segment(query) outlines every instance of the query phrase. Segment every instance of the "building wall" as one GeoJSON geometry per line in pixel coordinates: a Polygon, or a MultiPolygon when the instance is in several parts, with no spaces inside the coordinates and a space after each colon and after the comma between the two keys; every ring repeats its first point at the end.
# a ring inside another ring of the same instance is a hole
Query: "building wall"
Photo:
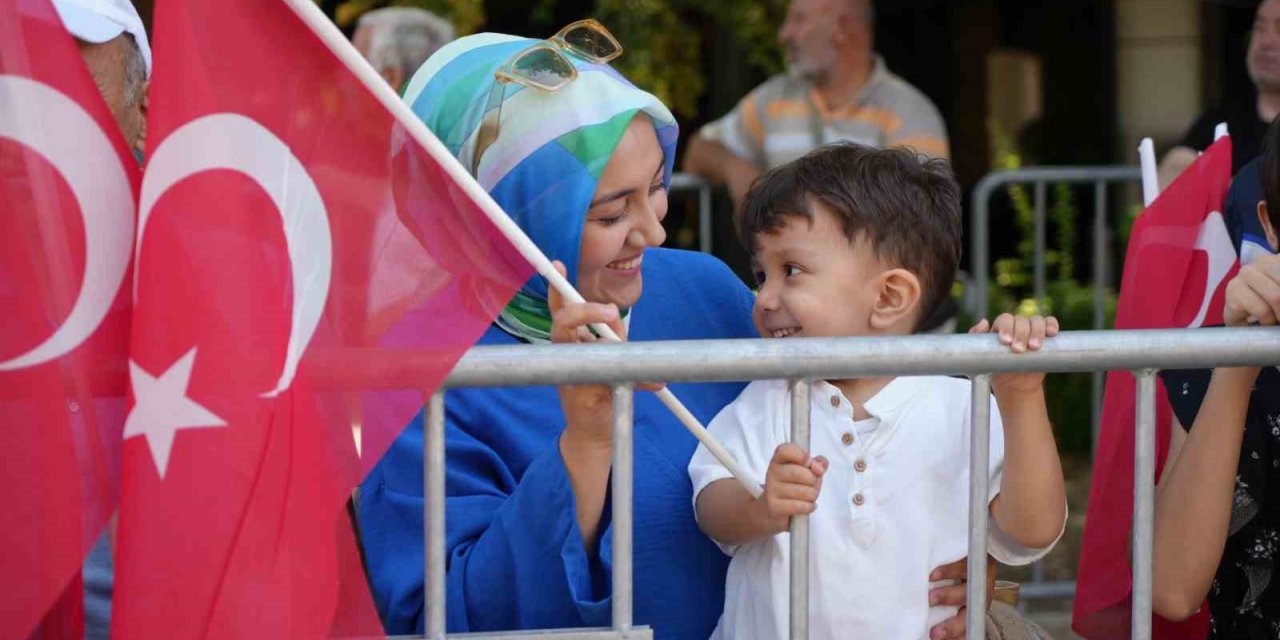
{"type": "Polygon", "coordinates": [[[1198,0],[1115,0],[1117,39],[1117,157],[1121,163],[1132,164],[1137,162],[1136,148],[1142,137],[1151,137],[1155,141],[1158,156],[1175,144],[1194,118],[1202,109],[1202,54],[1203,24],[1198,0]]]}

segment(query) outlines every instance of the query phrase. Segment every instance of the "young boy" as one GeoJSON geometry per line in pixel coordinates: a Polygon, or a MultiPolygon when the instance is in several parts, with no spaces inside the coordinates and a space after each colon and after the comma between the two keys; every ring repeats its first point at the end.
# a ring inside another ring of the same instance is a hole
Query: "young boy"
{"type": "MultiPolygon", "coordinates": [[[[766,478],[763,496],[755,500],[700,446],[689,465],[698,522],[731,557],[724,610],[713,638],[785,638],[788,622],[789,553],[788,524],[792,515],[810,514],[810,631],[813,638],[928,638],[928,630],[956,610],[930,606],[929,569],[963,558],[967,552],[971,382],[964,379],[937,376],[815,381],[812,389],[810,454],[790,443],[790,402],[784,381],[754,381],[711,422],[710,430],[747,468],[766,478]]],[[[923,160],[911,151],[840,144],[822,148],[760,177],[749,193],[737,227],[752,252],[759,288],[753,316],[763,338],[910,335],[948,293],[961,254],[960,191],[945,161],[923,160]]],[[[1061,534],[1067,513],[1063,479],[1042,390],[1043,374],[994,375],[990,446],[990,552],[1006,564],[1026,564],[1046,554],[1061,534]]],[[[1037,348],[1058,330],[1055,319],[1003,317],[995,322],[1001,341],[1016,351],[1037,348]]],[[[989,331],[985,320],[974,331],[989,331]]]]}

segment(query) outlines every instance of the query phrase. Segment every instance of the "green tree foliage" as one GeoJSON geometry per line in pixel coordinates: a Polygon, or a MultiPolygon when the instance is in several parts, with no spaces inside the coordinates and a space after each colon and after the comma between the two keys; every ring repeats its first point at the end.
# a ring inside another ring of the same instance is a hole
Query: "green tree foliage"
{"type": "MultiPolygon", "coordinates": [[[[333,11],[333,18],[338,26],[345,29],[350,28],[361,15],[370,10],[390,6],[409,6],[423,8],[449,20],[459,35],[465,35],[476,32],[483,24],[485,18],[483,0],[346,0],[337,3],[333,11]]],[[[324,4],[323,0],[317,0],[324,4]]]]}
{"type": "Polygon", "coordinates": [[[699,101],[706,89],[704,56],[708,51],[703,38],[727,31],[734,40],[734,48],[742,52],[750,64],[768,72],[782,69],[782,57],[775,35],[785,13],[787,0],[596,0],[596,17],[613,32],[623,44],[626,52],[615,64],[632,82],[656,95],[682,117],[696,117],[699,101]]]}
{"type": "MultiPolygon", "coordinates": [[[[782,69],[782,55],[775,36],[786,10],[787,0],[595,0],[592,15],[608,27],[622,42],[626,53],[614,63],[616,67],[639,86],[654,93],[682,117],[692,118],[698,116],[698,103],[706,89],[706,37],[727,33],[733,40],[733,49],[742,52],[747,62],[765,72],[772,73],[782,69]]],[[[452,21],[459,35],[475,33],[484,27],[486,17],[484,0],[316,0],[332,13],[335,21],[341,28],[350,28],[364,12],[386,6],[416,6],[432,11],[452,21]]],[[[489,5],[511,5],[502,9],[527,14],[531,23],[550,23],[557,4],[556,0],[513,0],[489,5]]]]}

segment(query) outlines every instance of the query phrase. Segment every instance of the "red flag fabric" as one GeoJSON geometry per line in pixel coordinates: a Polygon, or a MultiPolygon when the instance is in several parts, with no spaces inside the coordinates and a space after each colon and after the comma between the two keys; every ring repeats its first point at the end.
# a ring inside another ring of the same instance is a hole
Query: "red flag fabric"
{"type": "Polygon", "coordinates": [[[126,425],[113,634],[119,637],[308,637],[380,633],[343,504],[358,481],[505,304],[533,270],[446,173],[284,2],[273,0],[173,0],[156,4],[155,72],[151,88],[148,161],[139,203],[135,313],[129,364],[132,402],[126,425]],[[376,347],[439,355],[436,368],[404,390],[334,387],[345,353],[376,347]],[[356,459],[354,426],[363,426],[363,457],[356,459]]]}
{"type": "MultiPolygon", "coordinates": [[[[1221,212],[1231,177],[1231,141],[1226,136],[1213,144],[1140,215],[1132,229],[1125,261],[1115,329],[1196,327],[1222,323],[1225,286],[1238,269],[1235,252],[1221,212]]],[[[1074,602],[1073,629],[1085,638],[1130,638],[1132,579],[1130,549],[1134,494],[1135,408],[1136,380],[1129,372],[1117,371],[1108,373],[1074,602]]],[[[1154,638],[1205,638],[1209,612],[1205,606],[1197,616],[1183,623],[1174,623],[1154,615],[1154,638]]],[[[1158,385],[1156,474],[1159,478],[1169,448],[1170,409],[1162,383],[1158,385]]]]}
{"type": "MultiPolygon", "coordinates": [[[[119,487],[120,432],[125,412],[126,363],[130,318],[128,290],[139,169],[72,40],[48,0],[0,0],[0,309],[4,310],[4,331],[0,333],[0,423],[4,431],[4,449],[0,457],[0,488],[7,522],[0,530],[0,574],[9,586],[0,602],[0,638],[25,638],[72,583],[83,560],[114,511],[119,487]]],[[[78,622],[80,599],[68,598],[69,620],[47,620],[43,637],[82,635],[78,622]]]]}

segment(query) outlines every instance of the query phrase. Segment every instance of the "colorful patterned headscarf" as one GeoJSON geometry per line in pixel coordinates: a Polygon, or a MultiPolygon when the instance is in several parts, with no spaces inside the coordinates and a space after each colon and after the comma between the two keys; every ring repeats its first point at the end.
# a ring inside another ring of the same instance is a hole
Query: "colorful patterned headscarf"
{"type": "MultiPolygon", "coordinates": [[[[626,127],[637,113],[646,113],[654,123],[665,160],[664,183],[669,185],[678,131],[674,117],[656,97],[635,87],[611,66],[591,63],[567,53],[577,68],[578,77],[554,94],[511,83],[506,87],[498,137],[482,156],[476,172],[478,181],[549,258],[562,261],[568,267],[568,280],[576,286],[580,241],[588,207],[599,179],[626,127]]],[[[486,33],[461,38],[440,49],[414,74],[403,96],[414,112],[466,167],[471,167],[476,138],[496,70],[516,53],[540,41],[501,34],[486,33]]],[[[546,341],[550,325],[546,281],[535,274],[497,320],[500,327],[528,342],[546,341]]]]}

